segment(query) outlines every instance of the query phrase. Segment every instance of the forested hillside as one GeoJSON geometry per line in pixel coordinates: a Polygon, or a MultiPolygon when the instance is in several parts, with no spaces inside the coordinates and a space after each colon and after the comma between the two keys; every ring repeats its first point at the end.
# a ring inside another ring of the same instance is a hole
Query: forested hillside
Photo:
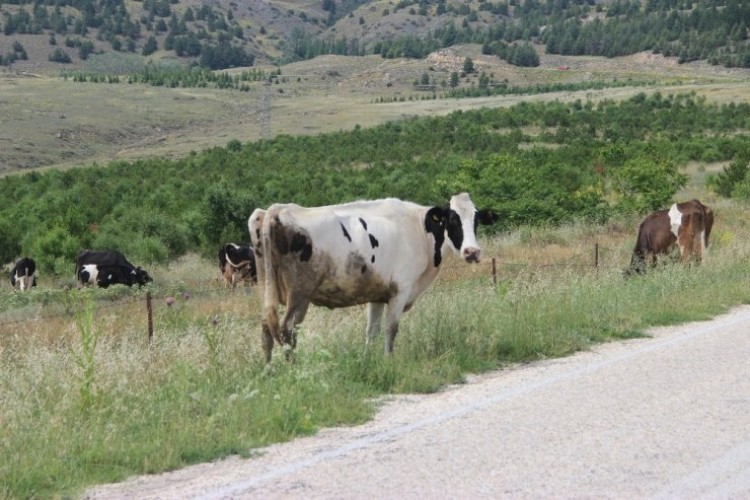
{"type": "Polygon", "coordinates": [[[85,67],[90,56],[99,53],[126,53],[152,58],[174,58],[213,69],[253,65],[257,61],[280,63],[327,54],[356,55],[379,54],[387,58],[402,57],[421,58],[438,49],[461,43],[481,43],[486,51],[519,66],[538,66],[538,47],[551,54],[621,56],[647,50],[679,58],[681,63],[700,59],[730,67],[750,67],[748,35],[750,4],[742,0],[697,1],[687,0],[566,0],[562,1],[518,0],[402,0],[393,3],[374,0],[310,0],[292,3],[277,1],[242,3],[223,1],[204,3],[191,0],[145,0],[131,3],[119,0],[0,0],[0,65],[36,68],[85,67]]]}
{"type": "Polygon", "coordinates": [[[478,206],[496,208],[501,220],[495,231],[523,224],[553,224],[580,218],[601,222],[618,212],[642,212],[664,206],[686,180],[678,168],[689,161],[734,161],[744,165],[750,162],[750,104],[717,105],[689,95],[665,96],[658,94],[639,94],[628,101],[522,103],[511,108],[456,112],[445,117],[409,120],[371,128],[314,136],[285,137],[245,144],[233,139],[225,148],[215,148],[177,160],[159,159],[10,176],[0,179],[0,259],[6,263],[21,254],[32,254],[46,272],[72,275],[73,257],[82,248],[118,248],[138,262],[162,262],[196,250],[211,255],[222,241],[247,241],[247,217],[254,208],[288,200],[305,205],[337,203],[361,198],[400,197],[427,204],[444,203],[451,193],[468,189],[478,206]]]}

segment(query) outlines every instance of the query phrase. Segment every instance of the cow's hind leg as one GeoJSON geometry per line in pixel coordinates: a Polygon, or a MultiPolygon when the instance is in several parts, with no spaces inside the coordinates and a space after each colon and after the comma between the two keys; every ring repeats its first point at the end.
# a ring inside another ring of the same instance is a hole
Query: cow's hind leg
{"type": "Polygon", "coordinates": [[[264,305],[264,316],[262,322],[262,341],[267,363],[271,361],[271,356],[274,340],[276,340],[280,345],[284,345],[280,333],[280,327],[277,306],[272,306],[264,305]]]}
{"type": "Polygon", "coordinates": [[[287,359],[290,359],[292,352],[296,346],[297,340],[297,333],[296,328],[304,319],[310,303],[305,294],[292,294],[288,297],[287,304],[287,308],[282,322],[281,335],[282,344],[286,351],[287,359]]]}
{"type": "Polygon", "coordinates": [[[270,363],[274,342],[274,337],[268,324],[264,319],[262,322],[262,344],[264,352],[265,358],[266,363],[270,363]]]}

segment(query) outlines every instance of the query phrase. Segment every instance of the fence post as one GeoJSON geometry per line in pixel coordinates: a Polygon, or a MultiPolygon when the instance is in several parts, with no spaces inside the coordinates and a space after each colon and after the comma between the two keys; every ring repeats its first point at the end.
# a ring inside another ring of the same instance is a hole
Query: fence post
{"type": "Polygon", "coordinates": [[[594,265],[597,270],[598,270],[599,264],[599,246],[598,241],[596,244],[595,242],[594,253],[594,265]]]}
{"type": "Polygon", "coordinates": [[[150,290],[146,295],[147,315],[149,344],[151,343],[153,336],[153,319],[152,296],[150,290]]]}
{"type": "Polygon", "coordinates": [[[492,272],[493,284],[497,286],[497,276],[496,261],[496,257],[492,257],[492,272]]]}

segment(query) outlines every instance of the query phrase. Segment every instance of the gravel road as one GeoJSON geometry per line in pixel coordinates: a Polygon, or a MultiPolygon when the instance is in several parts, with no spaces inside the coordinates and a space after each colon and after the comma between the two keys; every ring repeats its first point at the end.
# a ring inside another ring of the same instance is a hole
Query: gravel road
{"type": "Polygon", "coordinates": [[[323,430],[315,436],[265,448],[253,459],[232,458],[159,475],[136,477],[119,484],[97,486],[84,494],[88,498],[264,498],[344,499],[391,498],[750,498],[750,307],[741,307],[711,321],[650,330],[651,338],[609,343],[567,358],[541,361],[471,378],[465,383],[432,395],[389,398],[373,421],[361,426],[323,430]]]}

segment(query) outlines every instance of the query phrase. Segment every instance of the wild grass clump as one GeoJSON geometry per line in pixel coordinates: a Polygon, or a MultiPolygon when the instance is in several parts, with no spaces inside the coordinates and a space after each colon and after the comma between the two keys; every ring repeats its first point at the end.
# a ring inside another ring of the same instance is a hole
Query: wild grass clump
{"type": "MultiPolygon", "coordinates": [[[[45,497],[80,493],[89,484],[117,481],[134,474],[159,472],[232,454],[249,456],[255,448],[315,432],[325,426],[358,424],[373,416],[379,395],[410,392],[434,392],[448,384],[462,382],[467,374],[545,358],[567,355],[600,342],[642,336],[649,326],[708,318],[737,304],[750,302],[748,248],[729,223],[717,229],[711,255],[702,266],[665,265],[644,276],[624,279],[621,272],[632,234],[608,246],[622,261],[610,267],[542,266],[499,275],[497,285],[488,274],[457,266],[444,276],[402,318],[393,356],[384,356],[382,336],[366,349],[364,306],[334,311],[312,307],[299,332],[298,347],[290,364],[277,347],[270,367],[263,362],[259,325],[260,303],[256,289],[223,290],[175,296],[168,304],[158,288],[154,288],[154,336],[150,344],[145,329],[142,302],[128,297],[117,306],[95,307],[87,317],[86,294],[76,314],[29,321],[0,337],[0,497],[45,497]]],[[[588,252],[589,240],[572,250],[581,233],[563,227],[557,235],[540,235],[524,243],[541,256],[545,247],[557,256],[588,252]]],[[[166,283],[165,294],[179,290],[181,279],[194,273],[172,268],[177,283],[166,283]]],[[[491,242],[500,253],[504,245],[491,242]]],[[[512,242],[504,249],[513,254],[512,242]]]]}

